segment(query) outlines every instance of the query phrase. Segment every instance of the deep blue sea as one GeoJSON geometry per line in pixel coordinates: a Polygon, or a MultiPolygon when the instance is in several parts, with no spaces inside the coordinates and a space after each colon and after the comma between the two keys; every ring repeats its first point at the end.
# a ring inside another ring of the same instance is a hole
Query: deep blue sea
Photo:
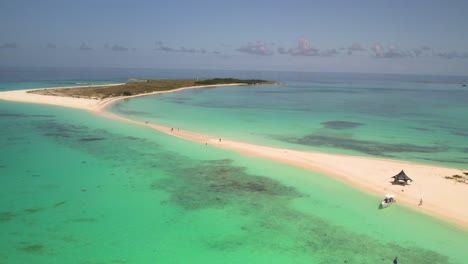
{"type": "MultiPolygon", "coordinates": [[[[335,179],[298,168],[174,138],[150,129],[100,117],[84,111],[50,106],[0,101],[0,263],[326,263],[390,263],[396,255],[402,263],[466,263],[467,255],[468,232],[399,205],[380,211],[377,206],[380,198],[356,190],[335,179]]],[[[283,84],[276,86],[229,87],[192,90],[120,101],[110,106],[108,110],[122,115],[226,138],[275,146],[408,160],[454,167],[465,167],[468,159],[468,89],[462,86],[468,78],[456,76],[385,75],[329,73],[138,69],[62,68],[0,68],[0,91],[44,87],[55,87],[126,82],[130,78],[197,78],[228,77],[276,80],[283,84]]]]}

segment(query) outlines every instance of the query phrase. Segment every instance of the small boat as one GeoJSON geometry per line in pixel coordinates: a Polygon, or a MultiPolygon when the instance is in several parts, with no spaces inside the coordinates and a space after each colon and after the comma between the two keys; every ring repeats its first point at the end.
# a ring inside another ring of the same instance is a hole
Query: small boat
{"type": "Polygon", "coordinates": [[[386,194],[380,205],[381,208],[383,208],[387,207],[392,204],[396,202],[395,198],[393,194],[386,194]]]}

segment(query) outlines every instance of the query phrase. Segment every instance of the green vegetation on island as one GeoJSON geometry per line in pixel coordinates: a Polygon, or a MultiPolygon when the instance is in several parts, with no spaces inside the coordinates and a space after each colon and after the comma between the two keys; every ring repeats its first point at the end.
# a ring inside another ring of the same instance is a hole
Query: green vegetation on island
{"type": "Polygon", "coordinates": [[[145,80],[131,81],[127,83],[119,85],[111,85],[67,88],[52,88],[29,91],[31,93],[45,95],[81,98],[102,99],[120,96],[130,96],[149,93],[174,90],[180,88],[193,86],[216,85],[239,84],[253,85],[254,84],[276,84],[276,82],[261,80],[246,80],[230,78],[215,78],[217,79],[197,80],[172,79],[152,80],[145,80]]]}
{"type": "Polygon", "coordinates": [[[275,84],[275,82],[268,81],[264,80],[252,79],[245,80],[241,79],[229,78],[213,78],[215,79],[211,79],[196,81],[195,84],[198,85],[211,85],[224,84],[243,83],[250,85],[265,84],[275,84]]]}

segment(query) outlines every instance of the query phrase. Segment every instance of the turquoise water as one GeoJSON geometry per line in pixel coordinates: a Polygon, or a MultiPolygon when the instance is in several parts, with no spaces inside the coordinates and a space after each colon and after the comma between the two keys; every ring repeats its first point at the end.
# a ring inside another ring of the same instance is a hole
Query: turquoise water
{"type": "MultiPolygon", "coordinates": [[[[48,106],[16,103],[0,101],[0,194],[0,263],[389,263],[396,256],[404,263],[465,263],[468,256],[465,249],[468,238],[467,232],[398,205],[381,211],[377,207],[380,198],[359,192],[333,179],[301,169],[177,139],[146,128],[106,119],[81,111],[48,106]]],[[[174,98],[143,98],[128,100],[114,106],[122,113],[140,118],[169,122],[172,114],[176,123],[167,125],[220,135],[300,148],[311,148],[303,144],[289,143],[266,135],[292,135],[289,129],[278,131],[279,127],[270,116],[268,102],[258,100],[258,105],[264,105],[265,112],[259,111],[260,107],[246,109],[242,118],[264,123],[249,126],[246,134],[233,126],[246,124],[238,117],[239,109],[232,107],[234,93],[242,99],[242,93],[255,91],[247,87],[231,88],[192,91],[179,95],[189,101],[211,103],[217,102],[216,115],[207,116],[203,124],[200,107],[174,103],[174,98]],[[154,111],[154,102],[165,106],[164,111],[154,111]],[[220,118],[224,118],[223,128],[212,124],[220,118]],[[140,109],[134,103],[147,104],[148,108],[140,109]],[[211,101],[212,95],[226,100],[211,101]],[[187,116],[186,121],[178,119],[184,112],[187,116]],[[226,99],[224,92],[233,93],[226,99]]],[[[288,109],[298,104],[276,103],[277,112],[289,112],[282,117],[290,119],[300,111],[288,109]]],[[[348,123],[331,123],[348,128],[328,130],[338,133],[353,133],[357,129],[364,129],[365,125],[350,128],[348,123]]],[[[324,131],[323,125],[308,121],[304,125],[324,131]]],[[[342,116],[335,112],[322,120],[342,116]]],[[[255,87],[266,91],[280,87],[255,87]]],[[[310,120],[326,114],[325,108],[322,114],[312,115],[310,120]]],[[[328,147],[321,148],[339,152],[344,150],[328,147]]],[[[297,135],[301,135],[303,129],[295,128],[297,135]]],[[[239,105],[247,103],[239,99],[239,105]]],[[[370,120],[378,118],[371,115],[370,120]]]]}
{"type": "Polygon", "coordinates": [[[407,263],[462,263],[468,256],[465,249],[468,233],[401,207],[377,210],[378,198],[361,193],[330,178],[272,162],[239,155],[231,152],[180,140],[140,127],[105,119],[83,112],[46,106],[1,102],[0,107],[1,139],[0,176],[2,198],[0,202],[0,262],[7,263],[289,263],[387,263],[397,255],[407,263]]]}
{"type": "Polygon", "coordinates": [[[399,82],[388,82],[366,81],[350,83],[342,81],[333,83],[301,82],[287,82],[278,86],[265,86],[231,87],[190,90],[185,91],[119,101],[110,107],[111,111],[130,117],[220,137],[266,145],[368,156],[373,156],[421,162],[460,168],[466,167],[468,160],[468,101],[468,89],[459,84],[445,83],[399,82]]]}

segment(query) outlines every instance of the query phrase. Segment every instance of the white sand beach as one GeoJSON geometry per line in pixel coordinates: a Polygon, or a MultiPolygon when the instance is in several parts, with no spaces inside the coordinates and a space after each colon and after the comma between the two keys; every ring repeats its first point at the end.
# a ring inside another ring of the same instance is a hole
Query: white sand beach
{"type": "MultiPolygon", "coordinates": [[[[36,90],[44,90],[42,89],[32,89],[8,91],[0,92],[0,100],[4,100],[28,103],[33,103],[53,105],[57,106],[75,108],[91,111],[98,111],[102,109],[107,105],[118,100],[128,98],[145,96],[163,93],[175,92],[188,89],[200,88],[219,87],[220,85],[206,85],[202,86],[198,86],[184,87],[172,90],[166,91],[153,92],[129,96],[121,96],[103,99],[93,99],[69,97],[46,95],[41,95],[29,92],[36,90]]],[[[55,87],[52,89],[62,89],[84,87],[91,87],[89,86],[74,86],[72,87],[55,87]]],[[[232,84],[222,85],[223,86],[235,86],[246,85],[239,82],[239,84],[232,84]]],[[[119,84],[113,84],[109,85],[96,85],[92,87],[119,85],[119,84]]]]}
{"type": "MultiPolygon", "coordinates": [[[[334,177],[364,191],[382,197],[387,193],[394,193],[398,202],[426,214],[430,215],[468,230],[468,212],[465,205],[468,201],[468,184],[456,182],[445,178],[445,176],[462,175],[464,171],[460,169],[435,166],[402,161],[365,157],[351,156],[276,148],[244,143],[224,138],[220,142],[218,137],[198,134],[180,129],[176,131],[167,127],[126,118],[104,111],[104,107],[114,101],[129,97],[118,97],[102,100],[39,95],[30,93],[25,90],[0,92],[0,100],[6,100],[20,102],[45,104],[76,108],[91,111],[101,116],[115,119],[152,128],[165,133],[187,140],[231,150],[247,155],[269,159],[299,167],[334,177]],[[406,186],[392,185],[390,177],[400,172],[402,168],[414,181],[406,186]],[[424,200],[423,204],[419,205],[420,199],[424,200]]],[[[221,85],[199,86],[181,88],[166,92],[174,92],[186,89],[210,87],[221,85]]],[[[161,92],[137,95],[138,96],[161,93],[161,92]]]]}

